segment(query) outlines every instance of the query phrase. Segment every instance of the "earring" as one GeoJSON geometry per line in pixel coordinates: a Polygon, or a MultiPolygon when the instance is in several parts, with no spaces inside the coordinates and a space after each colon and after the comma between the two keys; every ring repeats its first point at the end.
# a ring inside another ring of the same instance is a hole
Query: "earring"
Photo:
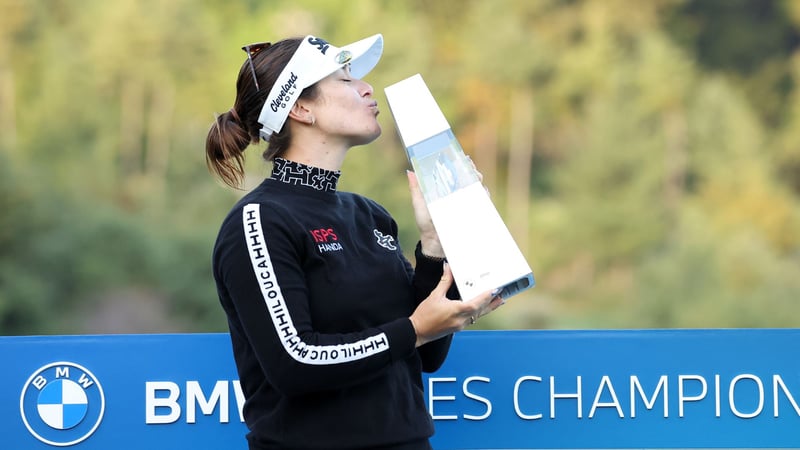
{"type": "Polygon", "coordinates": [[[310,125],[313,126],[315,125],[315,118],[316,117],[312,116],[310,121],[310,125]]]}

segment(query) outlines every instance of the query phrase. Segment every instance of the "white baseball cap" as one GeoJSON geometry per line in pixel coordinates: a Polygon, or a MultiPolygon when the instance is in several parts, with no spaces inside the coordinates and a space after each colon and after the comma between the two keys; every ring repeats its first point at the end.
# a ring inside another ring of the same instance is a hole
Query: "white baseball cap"
{"type": "Polygon", "coordinates": [[[304,38],[288,63],[275,82],[261,110],[258,121],[262,125],[260,136],[267,142],[271,135],[280,131],[284,124],[292,107],[304,89],[319,81],[347,64],[350,64],[350,74],[356,78],[361,78],[371,71],[379,61],[383,48],[383,38],[381,34],[377,34],[339,48],[320,38],[309,35],[304,38]]]}

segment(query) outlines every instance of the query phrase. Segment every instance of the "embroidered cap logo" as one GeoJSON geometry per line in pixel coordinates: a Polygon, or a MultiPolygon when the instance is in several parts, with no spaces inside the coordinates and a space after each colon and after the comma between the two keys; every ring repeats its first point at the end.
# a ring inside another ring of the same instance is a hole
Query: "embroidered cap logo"
{"type": "Polygon", "coordinates": [[[316,46],[321,53],[325,55],[330,45],[328,42],[321,38],[309,36],[307,40],[310,45],[316,46]]]}

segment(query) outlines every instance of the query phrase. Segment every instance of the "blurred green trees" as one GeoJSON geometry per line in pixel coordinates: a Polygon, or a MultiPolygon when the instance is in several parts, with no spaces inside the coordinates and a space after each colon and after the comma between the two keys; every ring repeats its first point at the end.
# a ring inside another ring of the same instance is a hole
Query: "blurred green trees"
{"type": "MultiPolygon", "coordinates": [[[[214,114],[232,106],[235,77],[246,56],[238,49],[245,43],[313,33],[340,45],[380,31],[387,42],[381,65],[368,76],[382,109],[383,136],[371,146],[353,149],[343,169],[342,188],[369,195],[391,210],[401,226],[401,243],[410,252],[416,239],[403,170],[407,164],[382,92],[385,86],[419,72],[424,76],[464,147],[482,171],[495,202],[533,267],[538,285],[479,323],[488,328],[717,327],[797,326],[800,315],[800,121],[800,1],[599,0],[288,1],[256,2],[119,0],[115,2],[0,0],[0,219],[0,334],[226,330],[209,269],[210,254],[219,222],[240,193],[226,190],[206,172],[203,141],[214,114]]],[[[254,148],[247,163],[252,185],[268,171],[254,148]]]]}

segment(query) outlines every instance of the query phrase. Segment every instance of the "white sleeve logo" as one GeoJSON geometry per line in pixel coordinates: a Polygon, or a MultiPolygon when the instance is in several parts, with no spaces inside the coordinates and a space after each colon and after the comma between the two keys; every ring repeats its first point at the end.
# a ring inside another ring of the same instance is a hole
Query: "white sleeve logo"
{"type": "Polygon", "coordinates": [[[252,266],[260,287],[263,298],[274,327],[286,352],[299,362],[315,365],[339,364],[365,358],[389,349],[389,342],[384,332],[352,343],[332,345],[310,345],[301,340],[294,326],[275,274],[266,243],[260,217],[260,208],[258,204],[248,204],[243,209],[243,222],[245,237],[252,266]]]}

